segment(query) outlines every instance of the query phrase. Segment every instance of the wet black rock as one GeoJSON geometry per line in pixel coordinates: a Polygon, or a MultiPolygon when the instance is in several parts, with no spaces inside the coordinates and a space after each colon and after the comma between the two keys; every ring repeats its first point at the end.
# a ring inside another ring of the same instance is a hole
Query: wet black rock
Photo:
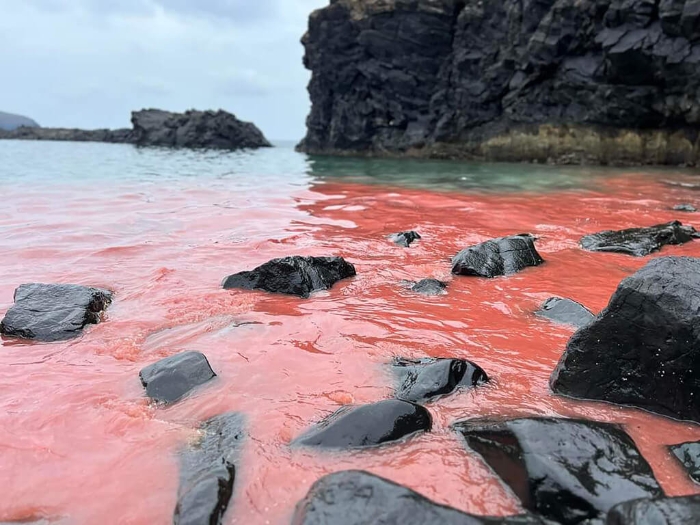
{"type": "Polygon", "coordinates": [[[490,278],[517,273],[527,267],[541,265],[544,261],[535,248],[533,236],[525,234],[494,239],[465,249],[458,253],[453,259],[452,273],[459,275],[478,276],[490,278]]]}
{"type": "Polygon", "coordinates": [[[371,524],[396,525],[544,525],[543,521],[536,517],[524,515],[494,518],[470,515],[449,507],[438,504],[407,488],[385,479],[363,471],[351,471],[338,472],[325,476],[314,483],[305,498],[298,504],[292,521],[292,525],[364,525],[371,524]]]}
{"type": "Polygon", "coordinates": [[[183,452],[181,458],[179,490],[173,520],[174,525],[217,525],[221,523],[233,493],[236,470],[236,466],[245,435],[243,416],[235,412],[214,417],[200,426],[201,438],[199,442],[191,446],[183,452]]]}
{"type": "Polygon", "coordinates": [[[582,327],[588,324],[595,318],[594,314],[581,304],[572,300],[555,297],[553,297],[546,300],[541,309],[534,313],[541,317],[546,318],[559,323],[572,325],[578,327],[582,327]]]}
{"type": "Polygon", "coordinates": [[[340,257],[306,257],[294,256],[271,260],[251,271],[245,271],[230,276],[225,279],[222,285],[225,289],[258,289],[270,292],[294,295],[307,298],[312,292],[329,289],[338,281],[356,275],[356,271],[353,265],[340,257]]]}
{"type": "Polygon", "coordinates": [[[673,207],[674,212],[675,211],[688,212],[697,212],[697,208],[693,205],[688,203],[684,204],[680,204],[673,207]]]}
{"type": "Polygon", "coordinates": [[[623,503],[616,506],[609,512],[605,525],[686,525],[700,523],[700,495],[653,499],[645,499],[623,503]]]}
{"type": "Polygon", "coordinates": [[[675,445],[669,447],[674,456],[678,459],[688,472],[690,476],[696,483],[700,483],[700,442],[689,442],[675,445]]]}
{"type": "Polygon", "coordinates": [[[385,400],[376,403],[354,407],[345,407],[339,410],[309,432],[298,438],[295,442],[301,445],[328,448],[358,448],[375,446],[384,443],[398,440],[411,434],[421,431],[430,431],[432,424],[431,416],[425,408],[416,404],[400,400],[385,400]]]}
{"type": "Polygon", "coordinates": [[[547,418],[529,418],[506,421],[472,420],[456,423],[453,427],[463,435],[469,447],[481,455],[484,460],[520,499],[525,509],[559,523],[571,525],[603,517],[616,504],[634,499],[661,497],[663,493],[649,465],[640,454],[631,438],[618,426],[597,422],[547,418]]]}
{"type": "Polygon", "coordinates": [[[430,296],[441,295],[446,293],[447,284],[443,282],[436,279],[424,279],[419,281],[411,286],[411,290],[417,293],[424,295],[430,296]]]}
{"type": "Polygon", "coordinates": [[[391,235],[390,238],[395,243],[405,247],[409,247],[411,243],[422,238],[417,232],[413,231],[408,231],[406,232],[402,232],[391,235]]]}
{"type": "Polygon", "coordinates": [[[606,231],[586,236],[581,239],[581,245],[585,250],[597,252],[615,252],[640,257],[648,255],[660,249],[666,245],[674,245],[683,244],[697,238],[698,234],[693,226],[683,226],[678,220],[669,223],[643,228],[635,228],[618,231],[606,231]]]}
{"type": "Polygon", "coordinates": [[[185,352],[161,360],[142,369],[139,375],[148,396],[158,403],[172,403],[180,399],[194,388],[207,382],[216,376],[204,354],[197,352],[185,352]]]}
{"type": "Polygon", "coordinates": [[[413,402],[419,402],[450,393],[459,388],[469,388],[484,384],[490,380],[481,367],[469,361],[458,359],[430,359],[413,360],[398,358],[393,365],[399,376],[399,386],[396,392],[397,398],[413,402]]]}
{"type": "Polygon", "coordinates": [[[70,284],[41,284],[33,283],[20,285],[16,290],[14,296],[15,303],[8,311],[0,324],[0,331],[3,335],[47,342],[64,340],[79,336],[86,325],[100,323],[102,313],[111,302],[113,294],[106,290],[70,284]]]}
{"type": "Polygon", "coordinates": [[[608,306],[594,321],[573,335],[551,379],[551,385],[554,392],[572,397],[604,401],[637,407],[668,416],[700,422],[700,404],[697,387],[700,382],[700,291],[700,259],[685,257],[662,257],[654,260],[619,285],[608,306]]]}

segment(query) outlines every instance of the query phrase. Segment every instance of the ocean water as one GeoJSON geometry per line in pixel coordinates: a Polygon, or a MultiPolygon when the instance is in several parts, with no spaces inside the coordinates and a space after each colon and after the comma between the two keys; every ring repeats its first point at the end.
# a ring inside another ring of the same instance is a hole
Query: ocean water
{"type": "MultiPolygon", "coordinates": [[[[140,149],[123,145],[0,141],[0,316],[12,305],[14,288],[25,282],[66,282],[110,288],[116,295],[103,323],[88,328],[80,339],[50,344],[1,339],[0,362],[0,522],[44,517],[54,523],[171,523],[178,485],[178,452],[196,437],[197,423],[229,410],[245,413],[248,435],[237,470],[234,496],[225,517],[225,524],[289,523],[295,505],[321,475],[344,469],[364,469],[404,484],[437,501],[473,513],[499,515],[519,512],[519,503],[449,428],[454,421],[483,416],[563,415],[618,422],[632,435],[669,495],[699,492],[668,454],[664,445],[700,438],[700,427],[626,408],[563,399],[549,393],[548,379],[574,329],[534,317],[533,312],[549,296],[570,297],[600,312],[619,282],[648,261],[619,255],[586,253],[577,246],[580,236],[600,230],[649,225],[676,219],[698,226],[700,215],[670,211],[675,203],[700,203],[700,191],[668,183],[700,183],[692,172],[680,170],[614,169],[363,159],[310,158],[285,145],[273,149],[229,153],[140,149]],[[449,396],[426,405],[434,418],[434,431],[374,450],[330,453],[291,447],[289,442],[342,405],[372,402],[392,396],[393,378],[387,364],[395,357],[462,357],[480,364],[493,379],[489,385],[449,396]],[[341,255],[356,265],[358,276],[308,299],[221,289],[222,278],[279,256],[294,255],[341,255]],[[449,260],[458,250],[489,238],[523,232],[533,233],[546,264],[507,278],[486,280],[451,276],[449,260]],[[219,377],[167,409],[149,404],[137,375],[142,367],[184,350],[204,351],[219,377]],[[401,282],[429,277],[449,281],[448,294],[430,299],[410,293],[401,282]],[[424,238],[406,250],[386,240],[388,234],[409,229],[418,230],[424,238]]],[[[700,255],[700,242],[666,248],[658,255],[700,255]]]]}

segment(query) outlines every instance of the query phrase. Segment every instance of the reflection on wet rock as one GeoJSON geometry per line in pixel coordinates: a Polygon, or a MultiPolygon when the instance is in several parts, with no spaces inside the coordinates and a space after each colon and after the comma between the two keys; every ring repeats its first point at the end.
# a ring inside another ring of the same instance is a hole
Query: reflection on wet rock
{"type": "Polygon", "coordinates": [[[401,246],[408,247],[416,240],[420,240],[422,238],[417,232],[413,231],[407,231],[390,235],[390,238],[393,242],[401,246]]]}
{"type": "Polygon", "coordinates": [[[645,499],[623,503],[613,508],[608,515],[604,525],[688,525],[700,523],[700,495],[655,499],[651,500],[645,499]]]}
{"type": "Polygon", "coordinates": [[[697,231],[691,226],[685,226],[677,220],[669,223],[643,228],[634,228],[618,231],[606,231],[586,236],[581,239],[581,245],[586,251],[603,252],[613,252],[640,257],[648,255],[659,250],[666,245],[675,245],[687,243],[697,237],[697,231]]]}
{"type": "Polygon", "coordinates": [[[469,361],[458,359],[430,359],[412,360],[399,358],[394,361],[394,367],[400,378],[396,393],[396,397],[407,401],[418,402],[450,393],[461,387],[473,387],[488,382],[489,378],[482,368],[469,361]]]}
{"type": "Polygon", "coordinates": [[[663,496],[662,490],[657,482],[649,465],[641,455],[632,439],[621,428],[610,424],[587,421],[547,418],[529,418],[505,421],[471,420],[457,423],[453,426],[465,439],[468,446],[481,455],[484,460],[520,499],[525,509],[559,523],[578,524],[591,519],[601,518],[616,504],[630,500],[663,496]]]}
{"type": "Polygon", "coordinates": [[[185,352],[161,360],[142,369],[139,375],[148,396],[155,401],[161,403],[172,403],[180,399],[197,386],[201,385],[216,377],[205,355],[198,352],[185,352]]]}
{"type": "Polygon", "coordinates": [[[528,267],[541,265],[544,261],[535,248],[533,236],[526,234],[507,237],[498,238],[464,249],[455,256],[452,262],[452,273],[458,275],[487,277],[488,278],[514,274],[528,267]]]}
{"type": "Polygon", "coordinates": [[[581,304],[569,299],[565,299],[556,297],[548,298],[536,314],[541,317],[546,318],[558,323],[567,324],[578,327],[582,327],[588,324],[595,318],[594,314],[581,304]]]}
{"type": "Polygon", "coordinates": [[[328,448],[355,448],[370,447],[397,440],[420,431],[430,431],[432,424],[432,420],[428,411],[422,406],[402,400],[385,400],[376,403],[354,407],[345,407],[339,410],[309,432],[295,441],[301,445],[328,448]]]}
{"type": "Polygon", "coordinates": [[[689,442],[675,445],[669,447],[674,456],[680,461],[688,472],[690,476],[696,483],[700,483],[700,442],[689,442]]]}

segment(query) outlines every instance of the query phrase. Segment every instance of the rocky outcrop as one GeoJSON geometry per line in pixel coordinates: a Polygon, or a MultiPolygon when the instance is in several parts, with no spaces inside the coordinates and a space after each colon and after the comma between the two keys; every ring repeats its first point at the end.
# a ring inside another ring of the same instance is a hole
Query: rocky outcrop
{"type": "Polygon", "coordinates": [[[686,525],[694,523],[700,523],[700,495],[654,499],[653,500],[645,499],[619,504],[610,511],[603,525],[686,525]]]}
{"type": "Polygon", "coordinates": [[[192,390],[216,377],[205,355],[198,352],[186,352],[165,358],[142,369],[139,375],[142,384],[146,390],[146,394],[157,403],[169,404],[179,400],[192,390]]]}
{"type": "Polygon", "coordinates": [[[418,402],[428,400],[451,393],[460,388],[471,388],[488,382],[489,378],[482,368],[476,364],[469,361],[458,359],[430,359],[412,360],[397,358],[393,365],[399,377],[399,385],[396,392],[396,397],[407,401],[418,402]]]}
{"type": "Polygon", "coordinates": [[[581,304],[571,300],[555,297],[547,299],[539,311],[534,312],[537,316],[542,317],[561,324],[569,324],[578,327],[582,327],[590,323],[595,318],[594,314],[581,304]]]}
{"type": "Polygon", "coordinates": [[[700,85],[700,11],[696,0],[507,0],[487,2],[480,0],[333,0],[329,6],[312,13],[304,39],[306,66],[312,73],[309,91],[313,106],[307,121],[307,134],[299,149],[319,154],[413,155],[435,157],[571,163],[631,164],[696,164],[700,159],[700,102],[696,95],[700,85]]]}
{"type": "Polygon", "coordinates": [[[231,150],[245,148],[255,148],[272,146],[254,124],[238,120],[234,115],[221,110],[217,111],[188,111],[182,114],[153,109],[132,112],[132,129],[121,129],[113,130],[105,129],[91,130],[52,128],[37,128],[23,127],[8,131],[0,131],[0,139],[35,140],[119,143],[133,144],[140,146],[154,146],[180,148],[224,149],[231,150]]]}
{"type": "Polygon", "coordinates": [[[224,279],[222,286],[226,289],[242,289],[251,290],[256,289],[308,298],[311,293],[322,290],[330,289],[337,281],[357,275],[353,265],[340,257],[309,257],[293,256],[279,259],[274,259],[250,271],[245,271],[231,275],[224,279]]]}
{"type": "Polygon", "coordinates": [[[89,324],[96,324],[100,322],[102,313],[112,301],[112,293],[106,290],[69,284],[43,284],[33,283],[20,285],[14,293],[15,304],[9,309],[0,324],[0,333],[5,336],[16,337],[46,342],[60,341],[79,336],[85,326],[89,324]]]}
{"type": "Polygon", "coordinates": [[[605,310],[592,322],[573,335],[551,379],[551,386],[554,392],[568,396],[634,406],[667,416],[700,422],[700,403],[697,386],[700,382],[700,315],[700,259],[687,257],[662,257],[654,260],[619,285],[605,310]]]}
{"type": "Polygon", "coordinates": [[[695,482],[700,484],[700,442],[688,442],[675,445],[669,447],[671,452],[687,471],[689,475],[695,482]]]}
{"type": "Polygon", "coordinates": [[[428,411],[420,405],[400,400],[384,400],[376,403],[354,407],[344,407],[332,415],[311,431],[297,439],[296,443],[301,445],[325,448],[361,448],[370,447],[397,440],[420,431],[429,431],[432,426],[432,420],[428,411]]]}
{"type": "Polygon", "coordinates": [[[30,118],[23,116],[0,111],[0,130],[13,130],[21,127],[34,128],[39,127],[39,124],[30,118]]]}
{"type": "Polygon", "coordinates": [[[634,228],[618,231],[606,231],[585,236],[581,240],[581,245],[585,250],[597,252],[609,252],[620,253],[640,257],[648,255],[667,245],[677,245],[692,241],[698,234],[693,226],[685,226],[677,220],[669,223],[641,228],[634,228]]]}
{"type": "Polygon", "coordinates": [[[526,234],[494,239],[462,250],[452,260],[452,273],[457,275],[485,277],[490,278],[514,274],[528,267],[541,265],[544,261],[535,248],[533,237],[526,234]]]}
{"type": "Polygon", "coordinates": [[[530,418],[505,421],[470,420],[454,424],[455,428],[464,438],[468,446],[483,457],[484,461],[493,469],[520,499],[525,509],[557,523],[570,525],[581,524],[604,517],[611,508],[620,503],[641,498],[656,498],[664,495],[649,465],[641,455],[632,439],[617,426],[598,422],[549,418],[530,418]]]}
{"type": "Polygon", "coordinates": [[[464,513],[452,508],[438,504],[405,487],[364,471],[341,471],[323,477],[313,485],[304,499],[298,504],[292,521],[292,525],[365,525],[369,524],[406,525],[543,525],[545,522],[536,517],[525,515],[502,517],[482,517],[464,513]]]}

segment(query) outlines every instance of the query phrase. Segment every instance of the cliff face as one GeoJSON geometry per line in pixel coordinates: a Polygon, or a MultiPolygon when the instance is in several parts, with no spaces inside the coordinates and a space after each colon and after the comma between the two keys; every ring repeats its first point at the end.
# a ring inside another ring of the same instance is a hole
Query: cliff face
{"type": "Polygon", "coordinates": [[[309,88],[313,106],[307,122],[309,132],[299,148],[312,153],[407,155],[566,162],[692,164],[700,162],[700,0],[332,0],[330,6],[312,13],[308,33],[304,36],[305,66],[313,72],[309,88]]]}

